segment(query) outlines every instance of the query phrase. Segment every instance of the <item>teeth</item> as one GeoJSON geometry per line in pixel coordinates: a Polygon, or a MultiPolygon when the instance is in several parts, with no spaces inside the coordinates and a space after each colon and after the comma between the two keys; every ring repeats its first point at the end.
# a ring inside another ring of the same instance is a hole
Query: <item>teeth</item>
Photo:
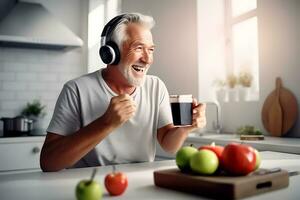
{"type": "Polygon", "coordinates": [[[144,68],[140,66],[136,65],[133,65],[133,67],[136,71],[140,72],[138,71],[144,72],[144,68]]]}

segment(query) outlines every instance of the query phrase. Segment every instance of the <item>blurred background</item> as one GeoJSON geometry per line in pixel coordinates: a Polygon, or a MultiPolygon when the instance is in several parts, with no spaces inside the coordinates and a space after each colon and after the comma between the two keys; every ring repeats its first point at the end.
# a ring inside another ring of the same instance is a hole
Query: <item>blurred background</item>
{"type": "MultiPolygon", "coordinates": [[[[66,0],[1,0],[0,8],[0,117],[14,117],[21,114],[24,109],[28,109],[28,103],[32,104],[38,100],[41,112],[37,114],[39,134],[45,134],[45,129],[50,121],[57,98],[65,82],[80,75],[97,70],[105,66],[101,61],[98,54],[101,33],[105,23],[118,14],[126,12],[138,12],[153,16],[157,24],[153,30],[154,41],[157,47],[155,53],[154,62],[149,73],[160,77],[166,84],[170,94],[192,94],[202,102],[217,102],[222,110],[221,122],[224,132],[233,132],[241,125],[250,124],[266,132],[261,119],[261,112],[263,104],[267,96],[275,87],[275,77],[281,77],[284,86],[292,91],[296,97],[299,105],[300,92],[299,87],[300,62],[298,41],[300,40],[300,1],[294,0],[189,0],[66,0]],[[27,11],[34,8],[37,2],[41,6],[42,14],[39,10],[27,11]],[[45,19],[48,14],[52,19],[45,19]],[[12,22],[19,17],[19,22],[12,22]],[[11,16],[13,12],[16,16],[11,16]]],[[[297,117],[297,121],[286,136],[300,137],[300,124],[297,117]]],[[[214,107],[208,106],[208,120],[215,118],[214,107]]],[[[3,129],[3,122],[0,122],[0,130],[3,129]]],[[[208,123],[208,130],[212,124],[208,123]]]]}

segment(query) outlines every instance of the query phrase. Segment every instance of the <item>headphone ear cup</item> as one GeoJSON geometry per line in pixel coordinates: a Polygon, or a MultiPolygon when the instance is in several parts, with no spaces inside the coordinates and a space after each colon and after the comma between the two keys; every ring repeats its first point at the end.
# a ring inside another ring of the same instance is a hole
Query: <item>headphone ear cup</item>
{"type": "Polygon", "coordinates": [[[99,51],[99,54],[102,60],[105,64],[110,64],[115,65],[119,63],[120,59],[120,52],[118,47],[116,43],[112,41],[110,41],[105,44],[107,45],[102,46],[99,51]]]}
{"type": "Polygon", "coordinates": [[[106,45],[104,46],[102,46],[99,50],[99,54],[101,58],[101,59],[105,64],[109,64],[111,63],[113,59],[113,55],[111,51],[111,47],[110,47],[106,45]]]}
{"type": "Polygon", "coordinates": [[[111,41],[110,41],[106,43],[108,44],[106,45],[109,45],[113,50],[115,55],[115,59],[113,60],[111,64],[113,65],[117,65],[120,61],[121,56],[120,51],[118,46],[115,42],[111,41]]]}

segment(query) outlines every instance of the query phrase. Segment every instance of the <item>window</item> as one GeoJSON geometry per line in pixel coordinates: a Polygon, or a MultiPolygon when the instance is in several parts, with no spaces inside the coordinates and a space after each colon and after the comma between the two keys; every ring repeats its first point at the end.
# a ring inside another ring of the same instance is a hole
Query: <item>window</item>
{"type": "Polygon", "coordinates": [[[238,77],[240,81],[241,88],[250,88],[249,96],[248,100],[258,100],[259,86],[259,82],[258,78],[259,76],[258,55],[257,14],[257,0],[225,0],[225,24],[226,46],[226,57],[227,75],[232,74],[238,77]],[[245,84],[242,79],[244,77],[252,78],[251,85],[247,84],[247,79],[245,84]]]}
{"type": "Polygon", "coordinates": [[[107,22],[118,14],[120,9],[120,0],[89,0],[89,4],[88,27],[88,59],[87,57],[88,65],[88,72],[92,72],[99,69],[101,67],[105,67],[105,65],[101,60],[99,56],[100,41],[100,37],[102,32],[102,30],[107,22]]]}

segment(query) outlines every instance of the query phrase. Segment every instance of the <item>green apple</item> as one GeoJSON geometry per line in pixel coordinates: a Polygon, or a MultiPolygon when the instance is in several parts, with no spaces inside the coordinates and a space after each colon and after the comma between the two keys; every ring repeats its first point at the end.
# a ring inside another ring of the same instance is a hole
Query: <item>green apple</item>
{"type": "Polygon", "coordinates": [[[256,157],[256,162],[254,170],[258,169],[261,163],[261,157],[259,152],[255,149],[254,150],[256,157]]]}
{"type": "Polygon", "coordinates": [[[190,166],[193,172],[205,175],[209,175],[214,173],[217,169],[219,165],[219,161],[217,156],[213,151],[206,149],[201,149],[192,156],[190,160],[190,166]]]}
{"type": "Polygon", "coordinates": [[[76,189],[76,196],[77,200],[98,200],[102,199],[102,192],[103,194],[102,188],[98,182],[89,180],[82,180],[77,184],[76,189]]]}
{"type": "Polygon", "coordinates": [[[179,169],[183,170],[181,171],[186,171],[190,169],[190,164],[189,166],[190,159],[194,153],[198,152],[197,148],[196,148],[192,146],[185,146],[178,150],[176,154],[176,163],[179,169]]]}

